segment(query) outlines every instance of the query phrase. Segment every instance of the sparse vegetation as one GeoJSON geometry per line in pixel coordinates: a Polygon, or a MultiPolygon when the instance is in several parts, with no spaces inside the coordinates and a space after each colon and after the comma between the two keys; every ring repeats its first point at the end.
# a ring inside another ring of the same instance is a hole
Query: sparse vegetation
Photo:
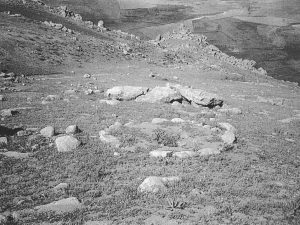
{"type": "MultiPolygon", "coordinates": [[[[282,83],[223,62],[204,48],[208,45],[183,29],[164,35],[158,44],[134,40],[128,35],[113,31],[102,32],[87,28],[45,11],[47,7],[35,5],[35,10],[31,12],[33,1],[28,1],[27,7],[22,9],[25,16],[13,16],[0,12],[0,93],[6,101],[0,101],[0,109],[13,109],[18,112],[10,116],[1,116],[0,137],[7,137],[9,144],[0,144],[0,215],[5,215],[5,225],[38,224],[84,224],[88,221],[98,221],[114,225],[120,224],[141,225],[153,215],[158,215],[166,221],[173,220],[179,224],[279,224],[299,224],[299,147],[300,142],[299,121],[299,88],[289,83],[282,83]],[[225,106],[241,108],[242,114],[223,113],[217,108],[207,108],[185,101],[178,103],[144,103],[129,101],[102,103],[105,96],[103,92],[115,85],[164,86],[167,80],[176,80],[176,83],[209,91],[223,97],[225,106]],[[77,199],[82,208],[63,213],[47,212],[38,212],[35,207],[72,197],[77,199]],[[69,152],[58,152],[55,139],[66,135],[66,127],[76,123],[82,132],[68,135],[82,141],[81,145],[69,152]],[[139,187],[148,176],[181,178],[176,184],[166,183],[161,192],[140,192],[139,187]],[[221,122],[231,123],[236,129],[237,143],[224,144],[220,138],[226,129],[219,127],[221,122]],[[190,150],[195,153],[202,149],[219,148],[222,153],[184,158],[175,157],[173,153],[190,150]],[[72,34],[44,26],[39,20],[53,21],[72,28],[76,33],[72,34]],[[283,98],[287,104],[279,106],[256,101],[258,95],[270,98],[283,98]],[[119,146],[102,142],[99,138],[99,131],[108,130],[107,135],[111,135],[120,142],[119,146]],[[55,126],[56,136],[47,138],[40,135],[40,129],[49,125],[55,126]],[[170,157],[149,157],[150,150],[171,149],[170,157]],[[62,97],[53,101],[41,102],[45,97],[53,94],[62,97]],[[168,118],[167,122],[154,124],[152,118],[168,118]],[[4,153],[30,153],[24,158],[4,153]],[[12,69],[16,74],[12,79],[6,76],[12,69]],[[113,129],[107,129],[116,122],[121,123],[113,129]],[[54,189],[61,184],[68,184],[62,189],[54,189]],[[161,76],[149,77],[150,71],[161,76]],[[287,118],[295,118],[288,122],[279,122],[287,118]],[[94,93],[87,95],[86,89],[91,89],[94,93]],[[91,74],[89,78],[83,77],[86,73],[91,74]],[[224,80],[241,81],[237,82],[224,82],[224,80]],[[177,117],[177,122],[170,121],[177,117]]],[[[168,15],[162,19],[170,18],[172,14],[167,5],[159,9],[168,15]]],[[[188,8],[174,6],[174,10],[184,17],[184,11],[188,8]]],[[[144,19],[157,12],[155,7],[144,19]]],[[[141,9],[140,14],[144,14],[147,9],[141,9]]],[[[22,0],[10,2],[21,4],[22,0]]],[[[5,4],[0,0],[0,6],[5,4]]]]}

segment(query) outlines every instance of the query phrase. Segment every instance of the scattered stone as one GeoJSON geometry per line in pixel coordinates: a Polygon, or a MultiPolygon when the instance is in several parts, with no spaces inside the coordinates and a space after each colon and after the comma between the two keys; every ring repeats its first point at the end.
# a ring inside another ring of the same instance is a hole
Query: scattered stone
{"type": "Polygon", "coordinates": [[[231,131],[226,131],[221,137],[224,143],[229,145],[233,144],[236,140],[236,138],[235,134],[231,131]]]}
{"type": "Polygon", "coordinates": [[[65,134],[76,134],[77,133],[79,129],[78,129],[77,125],[71,125],[67,127],[65,132],[67,133],[65,134]]]}
{"type": "Polygon", "coordinates": [[[146,178],[138,188],[138,191],[144,193],[152,193],[163,192],[167,190],[168,186],[180,181],[181,179],[178,177],[163,177],[149,176],[151,177],[146,178]]]}
{"type": "Polygon", "coordinates": [[[122,155],[118,152],[114,152],[114,156],[118,157],[118,156],[122,155]]]}
{"type": "Polygon", "coordinates": [[[14,151],[7,151],[9,152],[0,153],[0,154],[5,156],[8,157],[19,159],[21,159],[28,158],[30,155],[30,153],[22,153],[14,151]]]}
{"type": "Polygon", "coordinates": [[[153,118],[152,121],[153,124],[158,124],[163,123],[169,121],[168,119],[162,118],[153,118]]]}
{"type": "Polygon", "coordinates": [[[72,212],[81,208],[83,208],[83,205],[79,202],[77,198],[73,197],[71,197],[69,198],[63,199],[58,201],[54,201],[54,202],[48,204],[35,207],[34,209],[41,213],[44,212],[53,212],[57,214],[61,214],[65,213],[72,212]]]}
{"type": "Polygon", "coordinates": [[[119,140],[114,136],[106,134],[107,133],[103,130],[102,129],[99,133],[100,139],[101,141],[110,145],[114,147],[119,148],[121,144],[119,140]]]}
{"type": "Polygon", "coordinates": [[[186,158],[190,158],[198,156],[198,153],[193,151],[180,151],[178,152],[174,152],[173,155],[174,156],[178,158],[184,159],[186,158]]]}
{"type": "Polygon", "coordinates": [[[8,141],[6,137],[0,137],[0,145],[4,144],[5,145],[9,144],[8,143],[8,141]]]}
{"type": "Polygon", "coordinates": [[[71,136],[61,136],[63,137],[58,137],[55,141],[58,151],[59,152],[68,152],[74,150],[78,147],[80,146],[81,142],[75,138],[71,136]]]}
{"type": "Polygon", "coordinates": [[[61,183],[59,184],[53,188],[53,190],[58,192],[59,191],[64,191],[68,189],[69,188],[69,184],[65,183],[61,183]]]}
{"type": "Polygon", "coordinates": [[[4,109],[0,111],[1,112],[0,115],[3,117],[9,117],[13,116],[14,113],[16,113],[16,111],[14,111],[11,109],[4,109]]]}
{"type": "Polygon", "coordinates": [[[84,74],[84,76],[82,77],[87,78],[91,78],[91,75],[89,74],[84,74]]]}
{"type": "Polygon", "coordinates": [[[156,158],[160,157],[164,158],[169,157],[171,157],[173,153],[173,151],[171,151],[156,149],[158,150],[154,150],[149,153],[150,156],[152,157],[156,157],[156,158]]]}
{"type": "Polygon", "coordinates": [[[26,130],[22,130],[17,132],[17,136],[21,137],[30,135],[32,133],[30,131],[26,130]]]}
{"type": "Polygon", "coordinates": [[[180,118],[173,118],[171,121],[171,122],[176,123],[183,123],[186,121],[180,118]]]}
{"type": "Polygon", "coordinates": [[[194,89],[186,87],[184,87],[180,85],[170,85],[170,87],[178,91],[183,97],[189,101],[190,101],[202,106],[213,107],[220,105],[220,107],[223,103],[223,100],[220,98],[215,94],[209,93],[203,90],[198,89],[194,89]]]}
{"type": "Polygon", "coordinates": [[[242,110],[238,108],[228,108],[224,109],[222,108],[218,110],[218,111],[222,113],[235,114],[235,115],[242,114],[242,110]]]}
{"type": "Polygon", "coordinates": [[[45,137],[50,138],[54,136],[55,135],[55,131],[54,127],[50,126],[46,126],[48,127],[43,128],[40,132],[41,135],[45,137]]]}
{"type": "Polygon", "coordinates": [[[146,87],[125,86],[124,86],[116,86],[112,88],[107,90],[106,92],[106,96],[111,99],[116,99],[122,101],[127,101],[136,99],[138,96],[143,95],[147,93],[149,89],[146,87]]]}
{"type": "Polygon", "coordinates": [[[236,133],[236,128],[232,125],[228,123],[224,122],[225,123],[219,123],[219,126],[224,129],[228,131],[230,131],[234,133],[236,133]]]}
{"type": "Polygon", "coordinates": [[[145,95],[141,96],[136,99],[137,102],[158,103],[158,102],[165,103],[170,103],[174,101],[178,101],[182,99],[181,95],[175,90],[170,88],[171,87],[155,87],[145,95]]]}
{"type": "Polygon", "coordinates": [[[221,153],[219,149],[211,148],[206,148],[198,150],[199,155],[202,156],[214,155],[219,154],[221,153]]]}
{"type": "Polygon", "coordinates": [[[85,91],[86,96],[87,95],[91,95],[94,94],[94,91],[91,89],[89,89],[85,91]]]}
{"type": "Polygon", "coordinates": [[[105,129],[105,132],[110,133],[108,132],[119,130],[122,126],[123,125],[119,122],[117,120],[114,124],[105,129]]]}

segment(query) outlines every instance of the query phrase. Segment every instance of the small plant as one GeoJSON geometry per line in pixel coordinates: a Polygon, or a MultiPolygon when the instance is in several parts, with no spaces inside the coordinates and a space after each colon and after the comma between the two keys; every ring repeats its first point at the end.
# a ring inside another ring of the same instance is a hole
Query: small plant
{"type": "Polygon", "coordinates": [[[178,146],[177,141],[180,138],[179,135],[176,135],[170,134],[163,130],[158,128],[159,129],[155,129],[154,132],[153,139],[159,143],[157,144],[161,144],[165,146],[172,147],[176,147],[178,146]]]}
{"type": "Polygon", "coordinates": [[[175,209],[184,209],[186,205],[186,203],[179,200],[177,200],[174,198],[170,199],[172,198],[167,198],[167,202],[168,204],[167,209],[171,210],[171,211],[175,209]]]}

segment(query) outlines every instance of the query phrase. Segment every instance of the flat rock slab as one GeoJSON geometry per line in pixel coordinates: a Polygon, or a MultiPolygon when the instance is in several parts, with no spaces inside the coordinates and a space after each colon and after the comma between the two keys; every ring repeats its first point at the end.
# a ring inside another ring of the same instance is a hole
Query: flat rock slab
{"type": "Polygon", "coordinates": [[[149,92],[145,95],[141,96],[136,99],[137,102],[158,103],[169,103],[173,101],[177,101],[182,99],[182,97],[176,90],[172,89],[169,87],[155,87],[149,92]]]}
{"type": "Polygon", "coordinates": [[[109,98],[112,99],[114,99],[122,101],[127,101],[136,99],[138,96],[146,94],[148,92],[149,88],[145,87],[126,86],[125,86],[116,86],[112,88],[107,90],[105,95],[109,98]]]}
{"type": "Polygon", "coordinates": [[[138,188],[138,191],[144,193],[154,193],[167,191],[168,186],[178,182],[181,180],[180,178],[175,176],[173,177],[161,177],[151,176],[147,178],[146,178],[138,188]]]}
{"type": "Polygon", "coordinates": [[[2,155],[3,155],[7,157],[19,159],[24,159],[29,157],[30,155],[30,153],[22,153],[14,151],[7,151],[9,152],[0,153],[2,155]]]}
{"type": "Polygon", "coordinates": [[[35,207],[34,209],[38,211],[39,212],[55,212],[56,214],[60,214],[70,212],[72,212],[78,209],[83,208],[83,205],[79,202],[77,198],[73,197],[71,197],[69,198],[63,199],[58,201],[54,201],[54,202],[48,204],[35,207]]]}
{"type": "Polygon", "coordinates": [[[189,101],[197,104],[203,106],[212,107],[223,104],[223,100],[215,94],[210,93],[200,89],[194,89],[186,87],[179,85],[171,85],[171,87],[178,91],[183,97],[189,101]]]}
{"type": "Polygon", "coordinates": [[[63,137],[58,137],[55,141],[57,148],[58,152],[69,152],[74,150],[78,147],[80,146],[81,142],[75,138],[71,136],[61,136],[63,137]]]}

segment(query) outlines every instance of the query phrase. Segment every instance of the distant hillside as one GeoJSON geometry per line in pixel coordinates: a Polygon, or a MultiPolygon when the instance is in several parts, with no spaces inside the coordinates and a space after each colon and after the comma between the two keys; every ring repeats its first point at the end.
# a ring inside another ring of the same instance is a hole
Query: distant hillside
{"type": "Polygon", "coordinates": [[[96,22],[101,19],[108,20],[120,19],[120,8],[119,4],[117,0],[44,0],[43,2],[47,4],[47,5],[56,6],[66,5],[69,8],[82,15],[84,19],[85,20],[89,20],[95,22],[96,22]]]}

